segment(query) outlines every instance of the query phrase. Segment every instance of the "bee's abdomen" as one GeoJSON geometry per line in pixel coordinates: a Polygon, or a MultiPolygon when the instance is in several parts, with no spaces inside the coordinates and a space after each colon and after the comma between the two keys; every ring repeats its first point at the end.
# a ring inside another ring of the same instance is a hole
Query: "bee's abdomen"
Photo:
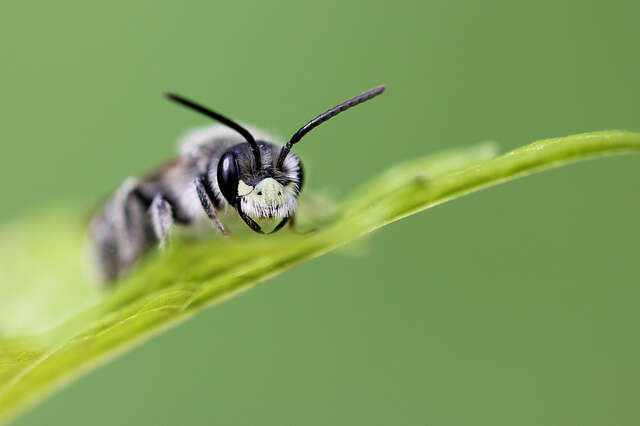
{"type": "Polygon", "coordinates": [[[92,219],[90,229],[90,237],[95,265],[101,278],[105,282],[112,282],[116,280],[129,270],[136,260],[152,247],[155,241],[145,201],[138,196],[136,192],[138,183],[134,180],[129,178],[106,204],[92,219]]]}

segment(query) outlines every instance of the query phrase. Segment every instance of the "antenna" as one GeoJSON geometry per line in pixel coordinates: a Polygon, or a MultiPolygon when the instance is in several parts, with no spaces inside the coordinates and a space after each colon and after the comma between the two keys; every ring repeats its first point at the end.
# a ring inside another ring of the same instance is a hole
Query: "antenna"
{"type": "Polygon", "coordinates": [[[165,96],[169,99],[190,109],[194,110],[219,122],[234,130],[244,137],[247,142],[251,146],[258,170],[261,170],[261,156],[259,147],[250,132],[239,124],[228,118],[207,108],[181,96],[173,93],[166,93],[165,96]]]}
{"type": "Polygon", "coordinates": [[[387,86],[381,85],[346,101],[330,109],[314,118],[298,130],[281,150],[276,164],[276,168],[281,168],[288,153],[293,145],[301,140],[306,134],[319,125],[342,112],[352,107],[371,99],[385,91],[386,87],[387,86]]]}

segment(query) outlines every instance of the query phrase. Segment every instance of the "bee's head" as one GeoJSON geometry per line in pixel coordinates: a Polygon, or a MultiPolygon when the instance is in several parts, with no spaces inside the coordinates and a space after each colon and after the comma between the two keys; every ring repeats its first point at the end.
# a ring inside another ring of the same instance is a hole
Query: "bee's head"
{"type": "Polygon", "coordinates": [[[221,192],[229,204],[235,207],[241,217],[250,228],[257,232],[263,232],[262,226],[268,227],[271,223],[274,232],[280,229],[294,213],[297,205],[297,199],[303,183],[303,171],[300,161],[296,155],[290,152],[281,166],[277,167],[277,156],[281,148],[275,145],[262,141],[258,141],[260,163],[255,162],[254,155],[248,144],[239,144],[226,151],[218,162],[217,181],[221,192]]]}
{"type": "Polygon", "coordinates": [[[382,93],[387,87],[379,86],[346,101],[324,112],[299,129],[282,148],[267,142],[256,141],[249,131],[234,121],[222,115],[178,95],[167,93],[168,98],[218,121],[242,135],[248,144],[239,144],[226,151],[218,162],[217,179],[220,190],[226,199],[237,211],[246,224],[253,230],[260,233],[265,233],[256,221],[280,220],[270,233],[278,231],[295,212],[297,198],[302,186],[303,177],[301,164],[297,156],[290,151],[293,145],[301,140],[309,131],[338,114],[352,107],[368,100],[382,93]]]}

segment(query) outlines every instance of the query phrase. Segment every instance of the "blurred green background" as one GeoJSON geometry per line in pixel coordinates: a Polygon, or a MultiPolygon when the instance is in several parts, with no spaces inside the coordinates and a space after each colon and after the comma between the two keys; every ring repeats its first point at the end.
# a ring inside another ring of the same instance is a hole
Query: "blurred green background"
{"type": "MultiPolygon", "coordinates": [[[[371,237],[365,256],[326,256],[304,264],[149,341],[61,391],[18,420],[15,425],[205,425],[415,425],[627,425],[638,424],[639,336],[640,157],[616,157],[559,169],[466,197],[384,228],[371,237]]],[[[386,95],[319,128],[296,147],[308,170],[307,192],[328,190],[339,197],[396,162],[443,149],[496,139],[505,150],[542,138],[613,128],[640,130],[640,2],[621,1],[350,2],[162,2],[118,0],[100,4],[75,1],[5,4],[0,18],[2,150],[0,219],[5,220],[71,200],[91,204],[117,186],[124,177],[145,171],[174,154],[177,136],[208,121],[161,99],[166,89],[189,95],[234,118],[288,136],[311,117],[339,101],[383,82],[390,86],[386,95]]]]}

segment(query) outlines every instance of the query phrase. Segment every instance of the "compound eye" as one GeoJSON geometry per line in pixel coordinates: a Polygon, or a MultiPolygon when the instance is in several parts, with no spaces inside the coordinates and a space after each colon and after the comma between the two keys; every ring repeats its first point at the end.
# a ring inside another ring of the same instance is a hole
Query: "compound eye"
{"type": "Polygon", "coordinates": [[[237,192],[239,180],[238,173],[237,163],[235,155],[230,152],[226,152],[220,159],[218,164],[217,177],[219,188],[226,199],[231,205],[235,206],[237,197],[237,192]]]}

